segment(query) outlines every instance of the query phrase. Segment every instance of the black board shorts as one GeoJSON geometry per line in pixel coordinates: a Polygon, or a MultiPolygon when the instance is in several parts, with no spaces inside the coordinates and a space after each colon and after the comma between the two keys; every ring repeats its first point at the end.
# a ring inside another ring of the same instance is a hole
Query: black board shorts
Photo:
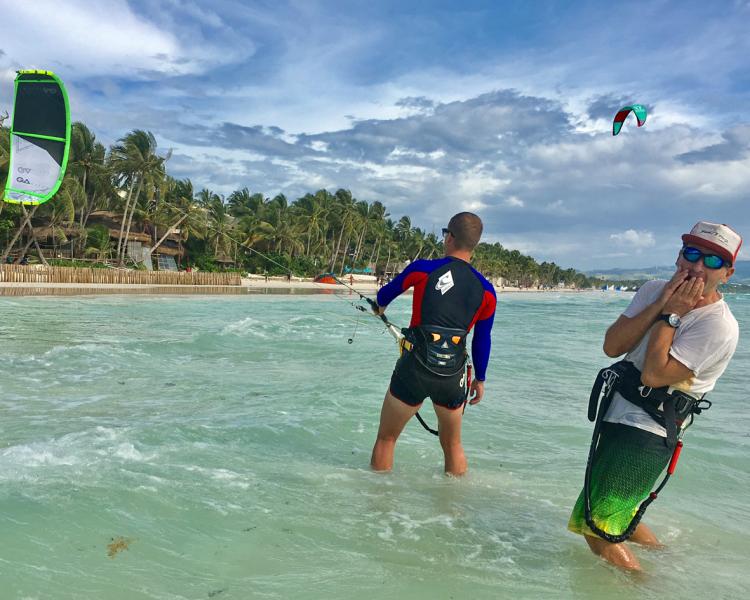
{"type": "Polygon", "coordinates": [[[465,369],[452,376],[441,376],[430,372],[419,362],[412,352],[405,351],[397,362],[390,383],[390,392],[394,397],[411,406],[419,406],[428,396],[436,404],[451,409],[460,408],[464,403],[466,395],[464,384],[465,369]]]}

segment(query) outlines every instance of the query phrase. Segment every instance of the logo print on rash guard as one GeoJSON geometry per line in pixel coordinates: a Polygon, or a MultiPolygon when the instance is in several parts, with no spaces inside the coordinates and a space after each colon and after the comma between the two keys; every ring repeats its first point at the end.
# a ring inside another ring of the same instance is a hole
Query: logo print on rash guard
{"type": "Polygon", "coordinates": [[[449,270],[439,278],[436,284],[435,289],[441,292],[441,295],[443,295],[452,288],[454,287],[454,282],[451,271],[449,270]]]}

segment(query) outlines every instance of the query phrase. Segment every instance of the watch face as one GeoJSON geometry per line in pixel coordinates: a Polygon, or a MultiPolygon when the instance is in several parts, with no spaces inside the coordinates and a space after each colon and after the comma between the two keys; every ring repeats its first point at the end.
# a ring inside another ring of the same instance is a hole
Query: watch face
{"type": "Polygon", "coordinates": [[[680,317],[676,314],[670,314],[668,319],[669,325],[675,328],[679,326],[680,324],[680,317]]]}

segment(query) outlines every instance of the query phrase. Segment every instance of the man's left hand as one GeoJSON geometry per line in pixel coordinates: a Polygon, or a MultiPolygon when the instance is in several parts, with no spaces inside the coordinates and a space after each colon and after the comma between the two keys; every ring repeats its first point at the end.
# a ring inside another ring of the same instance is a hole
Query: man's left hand
{"type": "Polygon", "coordinates": [[[673,313],[682,317],[693,309],[702,298],[705,282],[700,278],[690,278],[682,282],[665,304],[662,310],[663,314],[669,314],[673,313]]]}
{"type": "Polygon", "coordinates": [[[474,397],[470,400],[469,399],[469,404],[473,405],[478,404],[481,400],[483,396],[484,392],[484,381],[480,381],[475,379],[472,382],[470,390],[470,398],[473,394],[474,397]]]}

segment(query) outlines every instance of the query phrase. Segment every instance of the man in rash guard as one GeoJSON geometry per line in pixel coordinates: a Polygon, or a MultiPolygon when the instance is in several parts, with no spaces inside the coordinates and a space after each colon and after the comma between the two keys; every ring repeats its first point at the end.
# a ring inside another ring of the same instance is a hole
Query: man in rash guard
{"type": "Polygon", "coordinates": [[[463,211],[452,217],[447,228],[443,228],[445,257],[432,260],[419,259],[408,265],[397,277],[378,292],[377,299],[379,315],[399,295],[410,288],[414,288],[411,324],[405,332],[401,356],[397,362],[382,406],[379,429],[371,458],[371,467],[378,472],[392,469],[396,441],[408,421],[416,414],[425,398],[430,396],[438,419],[439,438],[445,459],[445,473],[458,477],[466,472],[467,463],[461,441],[462,410],[468,393],[465,389],[466,337],[473,327],[472,354],[475,376],[470,392],[476,395],[469,402],[476,405],[482,398],[491,345],[490,337],[496,306],[496,295],[493,287],[470,263],[472,252],[479,242],[483,226],[479,216],[463,211]]]}

